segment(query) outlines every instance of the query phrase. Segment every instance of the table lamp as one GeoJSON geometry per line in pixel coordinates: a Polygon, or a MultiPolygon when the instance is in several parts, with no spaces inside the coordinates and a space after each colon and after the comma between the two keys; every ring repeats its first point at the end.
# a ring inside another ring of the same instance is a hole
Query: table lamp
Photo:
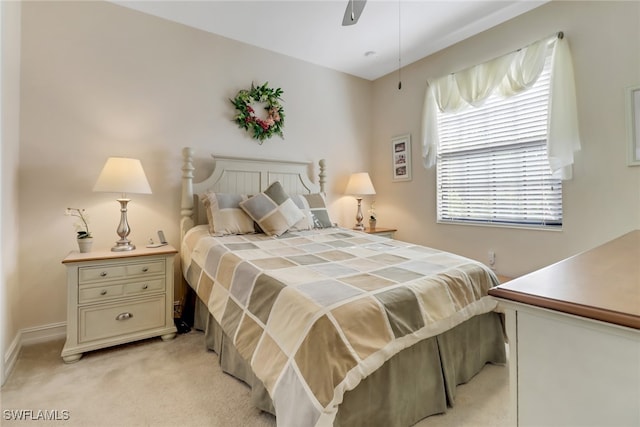
{"type": "Polygon", "coordinates": [[[127,219],[127,205],[130,199],[126,197],[126,193],[148,194],[152,193],[140,160],[128,158],[116,157],[109,157],[106,162],[93,189],[96,192],[106,192],[121,193],[121,198],[117,199],[121,207],[121,216],[119,225],[117,229],[117,233],[120,238],[111,249],[113,251],[130,251],[136,248],[127,238],[130,233],[130,228],[127,219]]]}
{"type": "Polygon", "coordinates": [[[355,173],[350,176],[345,192],[356,197],[357,201],[357,210],[355,230],[364,230],[365,228],[362,222],[363,218],[364,218],[361,207],[362,196],[367,195],[372,195],[376,194],[374,187],[367,172],[362,172],[358,173],[355,173]]]}

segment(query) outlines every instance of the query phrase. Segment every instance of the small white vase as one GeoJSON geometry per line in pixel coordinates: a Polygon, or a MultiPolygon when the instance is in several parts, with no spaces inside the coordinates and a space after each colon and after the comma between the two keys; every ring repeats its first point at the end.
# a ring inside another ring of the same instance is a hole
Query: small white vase
{"type": "Polygon", "coordinates": [[[85,238],[81,239],[77,239],[79,249],[80,253],[87,253],[91,252],[93,242],[93,238],[85,238]]]}

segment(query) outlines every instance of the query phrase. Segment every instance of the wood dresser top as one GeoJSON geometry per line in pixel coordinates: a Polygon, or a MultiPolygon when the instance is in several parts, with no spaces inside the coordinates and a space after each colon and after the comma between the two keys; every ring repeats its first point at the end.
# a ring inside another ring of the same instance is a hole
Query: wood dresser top
{"type": "Polygon", "coordinates": [[[635,230],[600,246],[529,274],[512,280],[488,291],[490,295],[497,297],[629,327],[640,330],[640,230],[635,230]]]}
{"type": "Polygon", "coordinates": [[[97,261],[102,261],[115,260],[123,258],[129,258],[154,255],[174,254],[178,252],[172,245],[164,245],[156,248],[139,247],[134,250],[117,252],[118,251],[103,250],[86,253],[80,253],[75,251],[70,252],[62,261],[63,264],[80,262],[97,261]]]}

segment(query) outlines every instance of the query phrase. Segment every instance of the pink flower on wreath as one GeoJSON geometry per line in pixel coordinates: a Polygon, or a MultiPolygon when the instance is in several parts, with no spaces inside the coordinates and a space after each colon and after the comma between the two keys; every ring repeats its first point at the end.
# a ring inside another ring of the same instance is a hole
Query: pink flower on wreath
{"type": "Polygon", "coordinates": [[[264,130],[268,130],[270,126],[269,125],[265,120],[260,119],[256,119],[256,123],[264,130]]]}
{"type": "Polygon", "coordinates": [[[247,110],[249,113],[253,113],[255,112],[253,108],[249,105],[247,105],[247,110]]]}
{"type": "Polygon", "coordinates": [[[280,121],[281,118],[277,108],[272,108],[269,110],[269,114],[270,118],[272,118],[274,122],[276,122],[280,121]]]}

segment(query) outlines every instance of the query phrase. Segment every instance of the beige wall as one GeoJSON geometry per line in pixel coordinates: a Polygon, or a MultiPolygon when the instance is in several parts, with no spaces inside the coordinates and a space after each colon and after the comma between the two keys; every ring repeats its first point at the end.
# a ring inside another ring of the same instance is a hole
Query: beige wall
{"type": "Polygon", "coordinates": [[[18,225],[17,221],[18,203],[18,182],[17,177],[19,153],[19,113],[20,95],[19,91],[20,73],[20,18],[21,6],[19,2],[0,2],[1,57],[0,86],[1,99],[0,110],[1,115],[0,122],[1,137],[0,150],[0,242],[1,246],[0,267],[0,372],[2,384],[5,379],[5,368],[10,368],[13,360],[5,360],[5,356],[19,329],[17,314],[20,310],[19,303],[18,261],[16,249],[18,244],[18,225]]]}
{"type": "Polygon", "coordinates": [[[24,2],[22,14],[22,53],[20,187],[20,239],[19,250],[21,298],[10,304],[22,307],[19,320],[20,328],[66,321],[66,278],[61,261],[70,250],[76,249],[74,221],[63,214],[67,206],[88,209],[96,248],[108,248],[114,244],[120,214],[115,194],[92,193],[92,187],[108,155],[141,158],[153,195],[132,195],[128,214],[132,241],[141,246],[161,228],[174,246],[179,246],[181,150],[183,146],[195,146],[198,165],[211,154],[302,160],[327,159],[332,210],[336,221],[342,221],[340,205],[354,200],[340,196],[350,173],[363,168],[366,160],[357,153],[365,152],[372,133],[369,124],[372,82],[343,74],[104,2],[24,2]],[[277,137],[259,145],[233,123],[234,108],[229,101],[241,89],[248,88],[252,81],[282,88],[286,117],[284,141],[277,137]]]}
{"type": "Polygon", "coordinates": [[[489,249],[496,252],[496,271],[508,275],[521,275],[602,243],[640,226],[640,167],[627,167],[626,159],[625,87],[640,85],[640,2],[579,2],[555,1],[411,65],[402,71],[402,91],[397,91],[397,74],[393,73],[374,82],[373,97],[374,144],[371,171],[378,195],[377,205],[380,225],[398,226],[398,238],[454,252],[486,262],[489,249]],[[576,80],[582,149],[576,156],[573,180],[565,182],[563,187],[564,229],[560,232],[440,224],[436,224],[436,169],[425,170],[421,164],[420,119],[427,79],[457,71],[519,48],[557,31],[564,31],[572,50],[576,80]],[[411,133],[413,144],[413,181],[401,183],[391,183],[390,138],[403,133],[411,133]]]}

